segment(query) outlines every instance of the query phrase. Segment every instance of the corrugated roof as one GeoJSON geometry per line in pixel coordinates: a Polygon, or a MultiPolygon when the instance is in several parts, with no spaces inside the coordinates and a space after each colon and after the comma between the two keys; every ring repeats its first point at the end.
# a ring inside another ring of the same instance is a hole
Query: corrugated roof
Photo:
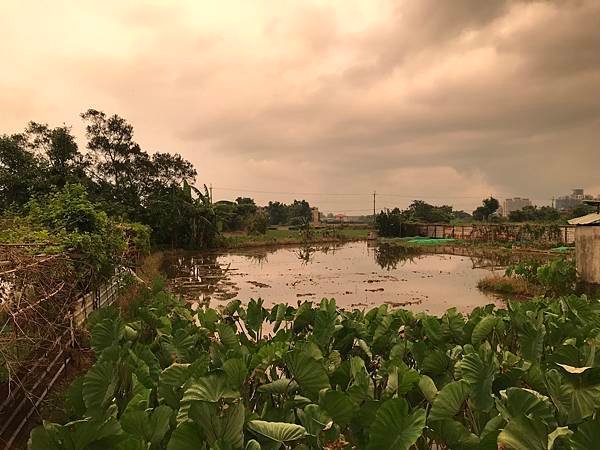
{"type": "Polygon", "coordinates": [[[572,225],[583,225],[600,224],[600,213],[592,213],[587,215],[569,220],[568,223],[572,225]]]}

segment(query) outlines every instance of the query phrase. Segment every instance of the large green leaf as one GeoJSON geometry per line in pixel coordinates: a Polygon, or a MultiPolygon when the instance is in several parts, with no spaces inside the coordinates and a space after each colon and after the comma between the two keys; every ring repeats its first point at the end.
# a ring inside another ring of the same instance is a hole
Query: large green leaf
{"type": "Polygon", "coordinates": [[[509,421],[520,416],[525,416],[535,418],[551,426],[556,424],[554,413],[554,409],[547,397],[542,395],[535,391],[527,389],[513,387],[501,392],[501,400],[496,402],[498,410],[505,420],[509,421]]]}
{"type": "Polygon", "coordinates": [[[245,382],[248,370],[244,359],[240,358],[234,358],[228,360],[223,363],[223,369],[226,375],[230,386],[234,388],[239,389],[245,382]]]}
{"type": "Polygon", "coordinates": [[[300,387],[301,393],[312,399],[317,399],[319,390],[330,387],[329,379],[326,371],[322,363],[314,359],[303,352],[299,351],[294,351],[287,354],[285,360],[288,368],[300,387]]]}
{"type": "Polygon", "coordinates": [[[234,448],[239,448],[243,446],[243,429],[245,417],[245,407],[239,402],[228,403],[226,406],[221,406],[217,403],[211,403],[202,401],[192,402],[189,415],[200,427],[204,436],[211,446],[218,441],[229,445],[234,448]]]}
{"type": "Polygon", "coordinates": [[[367,449],[372,450],[408,450],[417,440],[421,435],[425,426],[426,416],[425,410],[418,408],[409,413],[408,403],[403,399],[391,399],[387,401],[378,409],[375,420],[371,426],[367,449]]]}
{"type": "Polygon", "coordinates": [[[234,328],[230,326],[223,323],[217,324],[217,330],[219,335],[219,339],[226,349],[231,350],[235,350],[239,348],[240,344],[239,339],[234,328]]]}
{"type": "Polygon", "coordinates": [[[126,432],[138,437],[144,441],[149,443],[154,447],[158,447],[170,427],[170,421],[173,411],[171,408],[165,405],[160,405],[149,415],[145,411],[137,410],[129,411],[123,414],[120,420],[121,425],[126,432]]]}
{"type": "Polygon", "coordinates": [[[118,343],[123,336],[124,332],[124,326],[120,317],[114,318],[105,318],[95,324],[91,331],[91,346],[97,355],[114,344],[118,343]]]}
{"type": "Polygon", "coordinates": [[[124,440],[126,437],[115,418],[111,417],[105,419],[88,419],[71,422],[64,425],[51,424],[46,422],[41,426],[35,428],[31,434],[28,447],[33,450],[83,450],[95,448],[115,448],[117,444],[124,440]]]}
{"type": "Polygon", "coordinates": [[[262,385],[257,388],[258,391],[270,394],[276,394],[280,395],[287,394],[292,394],[296,392],[299,386],[298,386],[297,382],[291,379],[283,378],[278,379],[273,381],[273,382],[262,385]]]}
{"type": "Polygon", "coordinates": [[[303,438],[306,434],[305,428],[299,425],[288,423],[274,422],[270,422],[259,420],[253,420],[248,422],[247,426],[250,431],[256,435],[271,441],[274,443],[280,444],[272,448],[279,448],[284,443],[295,441],[303,438]]]}
{"type": "Polygon", "coordinates": [[[532,311],[528,311],[527,319],[523,322],[522,327],[519,333],[519,343],[521,347],[521,352],[524,359],[534,362],[539,360],[543,350],[544,340],[546,333],[546,328],[544,324],[543,312],[541,310],[536,316],[532,311]]]}
{"type": "Polygon", "coordinates": [[[431,403],[433,402],[438,393],[437,387],[432,379],[426,375],[421,375],[418,385],[426,400],[431,403]]]}
{"type": "Polygon", "coordinates": [[[347,426],[350,422],[354,413],[355,405],[348,395],[348,394],[338,391],[327,390],[320,400],[320,405],[334,421],[336,423],[343,427],[347,426]]]}
{"type": "Polygon", "coordinates": [[[492,396],[492,386],[495,375],[497,371],[497,362],[491,352],[484,353],[484,359],[477,353],[473,352],[464,356],[460,365],[462,377],[470,384],[471,390],[471,397],[476,409],[483,411],[488,411],[494,406],[494,400],[492,396]]]}
{"type": "Polygon", "coordinates": [[[207,377],[203,377],[194,382],[186,389],[182,399],[182,403],[185,403],[193,401],[202,401],[214,403],[218,402],[221,398],[228,398],[230,399],[239,397],[239,393],[230,389],[227,384],[225,377],[217,375],[210,375],[207,377]]]}
{"type": "Polygon", "coordinates": [[[548,431],[546,425],[541,421],[529,418],[525,416],[520,416],[510,421],[500,433],[498,437],[498,444],[503,448],[515,450],[547,450],[548,442],[548,431]]]}
{"type": "Polygon", "coordinates": [[[487,315],[480,320],[474,328],[472,332],[471,339],[471,343],[474,345],[479,345],[483,340],[487,338],[494,329],[496,325],[497,321],[496,317],[492,315],[487,315]]]}
{"type": "Polygon", "coordinates": [[[337,317],[336,304],[334,299],[329,300],[324,298],[321,302],[320,307],[315,312],[315,321],[313,335],[320,348],[325,351],[328,347],[335,330],[335,325],[337,317]]]}
{"type": "Polygon", "coordinates": [[[185,422],[178,425],[176,429],[172,433],[167,446],[167,450],[180,450],[201,449],[204,442],[202,438],[202,434],[200,428],[197,424],[190,422],[185,422]]]}
{"type": "Polygon", "coordinates": [[[168,405],[174,409],[178,408],[180,397],[181,399],[181,389],[182,387],[189,377],[189,364],[184,364],[174,363],[162,371],[159,376],[159,380],[157,392],[159,401],[168,405]]]}
{"type": "Polygon", "coordinates": [[[555,369],[548,371],[546,375],[546,380],[549,393],[553,401],[559,409],[567,418],[568,424],[577,423],[593,415],[596,409],[600,408],[600,368],[593,368],[578,374],[573,374],[566,372],[562,375],[555,369]]]}
{"type": "Polygon", "coordinates": [[[102,409],[107,407],[113,400],[115,391],[117,387],[118,381],[114,366],[109,361],[96,363],[85,375],[83,381],[83,398],[86,408],[91,409],[99,408],[102,409]]]}
{"type": "Polygon", "coordinates": [[[454,450],[469,449],[474,449],[478,447],[480,443],[479,438],[468,430],[462,423],[452,419],[446,419],[434,422],[431,426],[437,439],[447,444],[447,447],[454,450]]]}
{"type": "Polygon", "coordinates": [[[600,418],[596,416],[596,418],[579,425],[577,429],[570,439],[570,441],[573,450],[587,450],[597,448],[600,444],[600,418]]]}
{"type": "Polygon", "coordinates": [[[433,403],[429,416],[429,421],[443,420],[452,418],[458,414],[467,398],[470,390],[469,385],[466,381],[460,381],[450,382],[440,390],[433,403]]]}

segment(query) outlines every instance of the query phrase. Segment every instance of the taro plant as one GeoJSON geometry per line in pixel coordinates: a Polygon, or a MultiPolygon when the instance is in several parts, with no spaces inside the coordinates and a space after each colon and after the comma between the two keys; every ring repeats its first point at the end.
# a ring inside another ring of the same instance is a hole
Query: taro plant
{"type": "Polygon", "coordinates": [[[98,312],[91,322],[91,343],[98,359],[92,368],[72,384],[66,396],[67,424],[45,423],[32,431],[29,443],[31,449],[291,449],[545,449],[595,449],[599,440],[600,376],[600,303],[576,296],[511,303],[503,310],[491,305],[476,309],[467,317],[452,308],[440,317],[380,306],[369,311],[337,309],[334,299],[323,299],[320,304],[304,303],[297,308],[282,303],[266,310],[262,301],[251,300],[245,307],[236,299],[219,310],[204,306],[196,309],[158,288],[131,304],[127,316],[111,309],[98,312]]]}

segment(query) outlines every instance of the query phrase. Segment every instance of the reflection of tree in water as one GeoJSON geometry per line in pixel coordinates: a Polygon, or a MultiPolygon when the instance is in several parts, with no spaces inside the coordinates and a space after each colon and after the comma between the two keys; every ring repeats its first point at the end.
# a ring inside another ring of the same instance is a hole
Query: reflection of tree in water
{"type": "Polygon", "coordinates": [[[298,248],[295,253],[296,253],[297,257],[301,260],[303,264],[309,264],[311,261],[313,256],[318,250],[317,248],[309,245],[305,245],[298,248]]]}
{"type": "Polygon", "coordinates": [[[382,269],[391,270],[396,269],[399,263],[403,266],[407,261],[412,262],[419,257],[422,253],[419,249],[415,247],[394,246],[392,245],[382,244],[374,249],[374,257],[375,261],[382,269]]]}
{"type": "Polygon", "coordinates": [[[265,250],[260,250],[262,251],[252,251],[251,253],[243,254],[243,255],[246,259],[250,260],[251,263],[259,265],[262,268],[264,264],[268,263],[268,256],[270,252],[269,252],[265,250]]]}
{"type": "Polygon", "coordinates": [[[222,282],[229,280],[228,273],[229,265],[220,265],[218,259],[218,254],[211,253],[190,255],[186,254],[175,257],[166,261],[166,273],[169,279],[169,282],[174,291],[182,295],[189,300],[208,302],[215,293],[225,297],[230,296],[236,293],[228,293],[222,284],[222,282]]]}
{"type": "Polygon", "coordinates": [[[315,253],[319,252],[328,255],[328,254],[335,255],[336,250],[340,247],[338,246],[340,245],[326,244],[319,246],[313,246],[309,244],[305,244],[297,249],[295,252],[298,258],[305,264],[311,263],[313,259],[315,253]]]}

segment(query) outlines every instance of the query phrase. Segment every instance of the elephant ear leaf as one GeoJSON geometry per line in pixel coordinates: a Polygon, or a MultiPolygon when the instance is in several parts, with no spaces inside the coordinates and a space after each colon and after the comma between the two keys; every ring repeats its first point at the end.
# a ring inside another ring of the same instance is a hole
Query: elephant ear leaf
{"type": "Polygon", "coordinates": [[[434,399],[429,416],[430,421],[449,419],[458,414],[467,398],[469,394],[469,385],[466,381],[462,380],[449,383],[442,388],[434,399]]]}
{"type": "Polygon", "coordinates": [[[500,433],[497,441],[499,448],[504,448],[518,450],[547,450],[549,437],[546,426],[542,421],[524,416],[520,416],[510,421],[500,433]]]}
{"type": "Polygon", "coordinates": [[[267,441],[274,448],[279,448],[284,443],[295,441],[304,438],[306,435],[306,431],[304,427],[296,424],[279,422],[270,422],[259,420],[253,420],[248,422],[247,426],[249,430],[260,438],[267,441]]]}
{"type": "Polygon", "coordinates": [[[105,318],[94,324],[91,331],[91,345],[96,355],[100,355],[104,350],[119,342],[124,333],[124,325],[120,317],[115,318],[105,318]]]}
{"type": "Polygon", "coordinates": [[[83,399],[87,409],[102,409],[107,407],[112,401],[118,382],[115,371],[112,364],[107,361],[97,363],[88,371],[83,380],[83,399]]]}
{"type": "Polygon", "coordinates": [[[261,450],[261,446],[259,442],[253,439],[251,439],[246,443],[245,450],[261,450]]]}
{"type": "Polygon", "coordinates": [[[349,424],[352,418],[355,409],[355,405],[350,398],[348,394],[342,392],[330,390],[323,395],[320,402],[322,407],[335,422],[341,426],[345,426],[349,424]]]}
{"type": "Polygon", "coordinates": [[[177,450],[200,449],[204,443],[201,431],[198,425],[192,422],[185,422],[178,425],[176,429],[172,433],[167,446],[167,450],[177,450]]]}
{"type": "Polygon", "coordinates": [[[316,399],[320,390],[326,388],[330,387],[329,379],[326,371],[322,363],[314,359],[305,353],[300,351],[295,351],[286,355],[286,364],[294,379],[299,385],[302,394],[307,396],[312,399],[316,399]]]}
{"type": "Polygon", "coordinates": [[[600,442],[600,418],[597,417],[596,419],[588,421],[580,425],[577,430],[572,436],[570,440],[571,444],[573,450],[586,450],[596,448],[600,442]]]}
{"type": "Polygon", "coordinates": [[[417,440],[422,434],[426,420],[426,414],[425,410],[418,408],[409,413],[408,403],[403,399],[398,399],[387,400],[378,410],[373,424],[371,425],[369,443],[367,447],[368,450],[408,450],[417,440]]]}
{"type": "Polygon", "coordinates": [[[471,341],[474,346],[478,345],[484,340],[485,340],[495,327],[497,322],[497,318],[492,315],[487,315],[480,320],[474,328],[471,337],[471,341]]]}
{"type": "Polygon", "coordinates": [[[121,418],[121,424],[124,430],[129,433],[140,438],[145,442],[149,442],[154,447],[158,447],[170,427],[170,421],[173,411],[171,408],[165,405],[159,405],[149,417],[145,411],[137,410],[130,411],[124,414],[121,418]]]}
{"type": "Polygon", "coordinates": [[[496,371],[496,366],[494,358],[489,356],[482,358],[479,354],[474,352],[464,356],[461,362],[461,372],[463,377],[469,384],[471,388],[471,398],[477,410],[488,411],[494,406],[494,400],[492,396],[492,385],[496,371]]]}

